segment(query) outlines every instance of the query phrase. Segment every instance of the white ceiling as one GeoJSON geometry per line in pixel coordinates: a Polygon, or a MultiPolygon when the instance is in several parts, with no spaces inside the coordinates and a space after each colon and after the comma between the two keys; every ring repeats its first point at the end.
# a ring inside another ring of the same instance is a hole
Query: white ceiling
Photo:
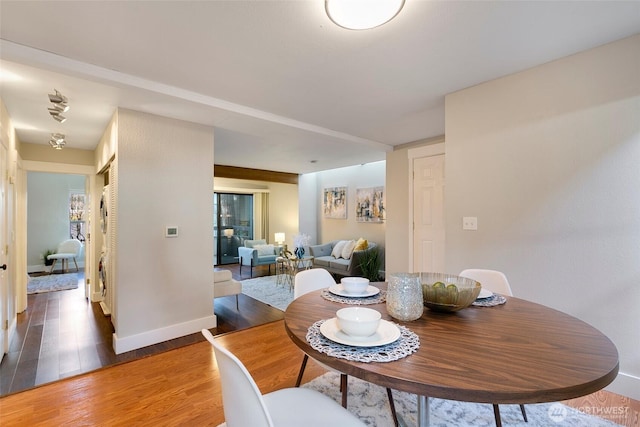
{"type": "Polygon", "coordinates": [[[67,134],[67,148],[94,149],[116,106],[215,126],[215,163],[298,173],[316,171],[380,160],[393,146],[444,134],[444,95],[640,32],[640,1],[443,1],[409,0],[394,21],[373,30],[348,31],[330,23],[324,12],[324,0],[255,1],[0,1],[0,55],[2,71],[0,93],[22,142],[46,144],[52,131],[67,134]],[[56,88],[68,97],[71,108],[63,125],[48,116],[48,95],[56,88]]]}

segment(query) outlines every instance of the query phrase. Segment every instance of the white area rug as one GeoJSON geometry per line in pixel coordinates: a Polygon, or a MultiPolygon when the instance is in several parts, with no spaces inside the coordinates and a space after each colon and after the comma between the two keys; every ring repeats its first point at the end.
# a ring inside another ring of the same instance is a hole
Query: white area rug
{"type": "Polygon", "coordinates": [[[242,282],[242,293],[250,297],[269,305],[282,311],[285,311],[290,302],[293,300],[293,292],[287,284],[276,284],[277,275],[267,276],[244,280],[242,282]]]}
{"type": "Polygon", "coordinates": [[[27,294],[33,294],[72,289],[76,289],[78,286],[78,278],[76,273],[69,273],[65,274],[56,274],[33,277],[30,277],[27,286],[27,294]]]}
{"type": "MultiPolygon", "coordinates": [[[[524,422],[518,405],[499,405],[503,426],[508,427],[611,427],[619,425],[590,415],[588,415],[560,403],[548,403],[544,404],[527,404],[525,407],[529,422],[524,422]]],[[[393,426],[388,400],[385,388],[349,376],[348,409],[369,426],[384,427],[393,426]]],[[[430,426],[435,427],[454,427],[477,426],[495,427],[495,422],[492,405],[430,398],[430,426]]],[[[417,426],[417,395],[393,390],[396,411],[409,426],[417,426]]],[[[339,390],[339,375],[335,373],[327,373],[302,386],[317,390],[339,402],[341,401],[341,394],[339,390]]]]}

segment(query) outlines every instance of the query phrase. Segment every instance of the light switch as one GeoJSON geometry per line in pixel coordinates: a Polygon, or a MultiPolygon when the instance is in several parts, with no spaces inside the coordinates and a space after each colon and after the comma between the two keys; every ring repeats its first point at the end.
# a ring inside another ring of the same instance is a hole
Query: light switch
{"type": "Polygon", "coordinates": [[[463,230],[477,230],[477,217],[463,217],[463,222],[462,226],[463,230]]]}

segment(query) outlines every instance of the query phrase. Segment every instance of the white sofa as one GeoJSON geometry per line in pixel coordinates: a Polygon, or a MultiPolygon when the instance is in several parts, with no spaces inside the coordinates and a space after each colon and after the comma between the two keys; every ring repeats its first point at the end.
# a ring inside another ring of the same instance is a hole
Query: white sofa
{"type": "Polygon", "coordinates": [[[236,307],[239,311],[238,295],[242,292],[242,283],[232,278],[232,273],[228,270],[215,269],[214,272],[214,299],[220,297],[235,295],[236,299],[236,307]]]}

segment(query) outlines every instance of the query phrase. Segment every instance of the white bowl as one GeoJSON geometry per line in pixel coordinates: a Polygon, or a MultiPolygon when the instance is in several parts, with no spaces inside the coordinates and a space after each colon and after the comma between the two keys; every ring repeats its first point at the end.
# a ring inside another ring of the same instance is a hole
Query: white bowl
{"type": "Polygon", "coordinates": [[[345,334],[355,337],[367,337],[375,334],[378,328],[381,317],[381,313],[373,309],[361,307],[350,307],[341,309],[336,312],[338,325],[345,334]]]}
{"type": "Polygon", "coordinates": [[[345,292],[352,294],[363,294],[369,286],[369,280],[365,278],[359,277],[344,277],[341,279],[341,283],[345,292]]]}

